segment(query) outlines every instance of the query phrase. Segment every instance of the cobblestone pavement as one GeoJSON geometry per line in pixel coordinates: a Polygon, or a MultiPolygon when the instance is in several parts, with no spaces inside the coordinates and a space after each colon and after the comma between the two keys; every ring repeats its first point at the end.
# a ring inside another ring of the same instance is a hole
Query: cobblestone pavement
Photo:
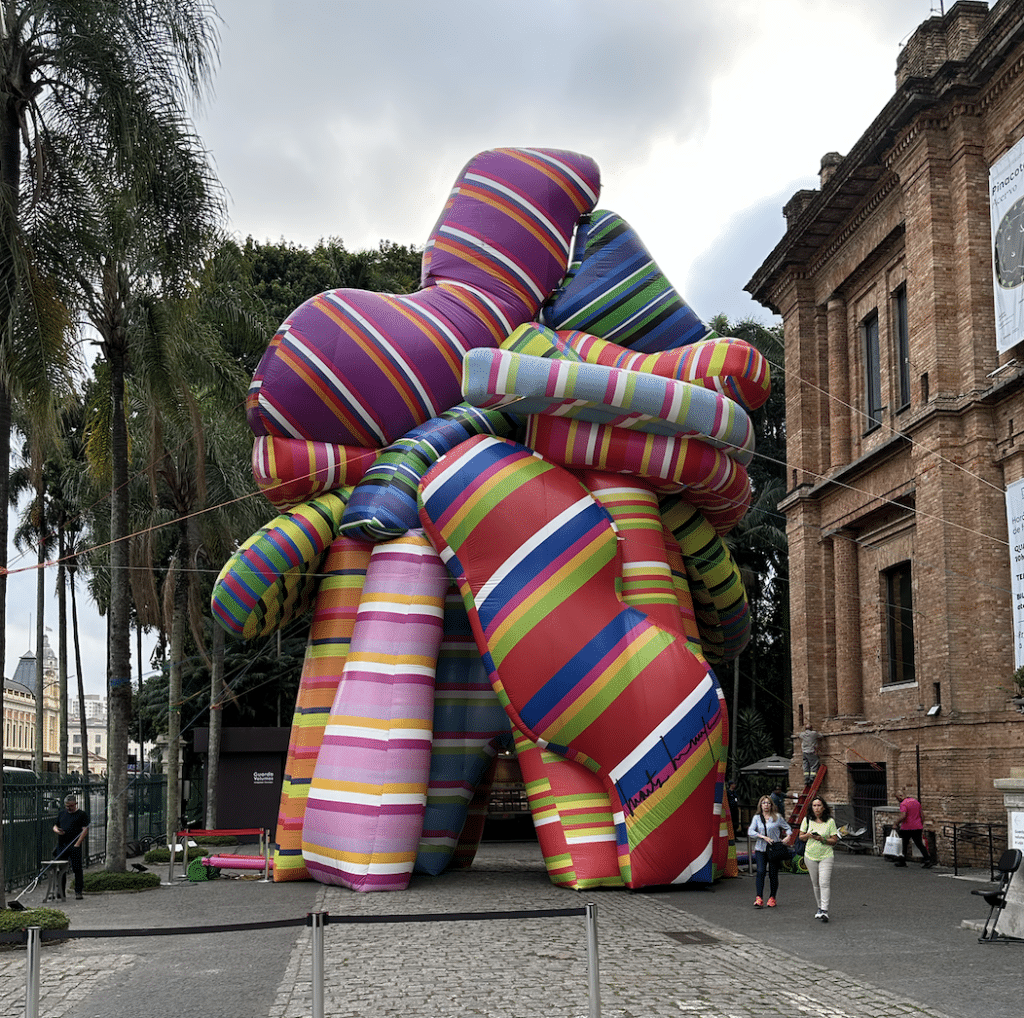
{"type": "MultiPolygon", "coordinates": [[[[984,971],[971,971],[979,979],[975,1010],[944,1009],[912,999],[888,985],[843,972],[841,963],[820,964],[784,937],[770,943],[775,914],[738,910],[749,889],[749,877],[721,883],[722,894],[595,892],[575,894],[549,884],[535,843],[484,846],[472,871],[415,879],[407,893],[366,895],[311,883],[262,884],[242,879],[162,888],[139,895],[100,895],[67,905],[75,928],[134,929],[144,925],[178,927],[293,918],[311,911],[358,917],[461,912],[578,908],[592,900],[597,906],[601,1007],[604,1018],[655,1018],[693,1014],[714,1018],[827,1015],[831,1018],[961,1018],[978,1013],[994,1018],[1020,1014],[985,1005],[984,971]]],[[[588,1011],[587,936],[583,917],[480,921],[328,924],[324,932],[325,1014],[337,1018],[451,1018],[476,1015],[497,1018],[586,1018],[588,1011]]],[[[228,1018],[304,1018],[312,1013],[311,932],[306,926],[214,936],[83,939],[43,947],[39,1014],[52,1018],[157,1018],[185,1013],[228,1018]]],[[[0,1018],[22,1018],[27,964],[24,950],[0,952],[0,1018]]],[[[981,947],[971,932],[963,931],[963,956],[993,967],[1008,980],[1022,960],[1015,945],[981,947]]],[[[783,890],[794,917],[797,896],[810,893],[795,875],[783,890]]],[[[841,932],[841,919],[826,928],[802,922],[810,937],[841,932]]],[[[963,914],[983,916],[965,889],[963,914]]],[[[930,956],[924,949],[915,957],[918,968],[928,971],[930,956]]],[[[965,973],[945,970],[934,976],[956,982],[965,973]]],[[[890,910],[881,908],[876,922],[892,927],[890,910]]],[[[855,870],[850,869],[845,890],[849,899],[855,870]]],[[[928,907],[929,896],[916,896],[920,909],[928,907]]]]}

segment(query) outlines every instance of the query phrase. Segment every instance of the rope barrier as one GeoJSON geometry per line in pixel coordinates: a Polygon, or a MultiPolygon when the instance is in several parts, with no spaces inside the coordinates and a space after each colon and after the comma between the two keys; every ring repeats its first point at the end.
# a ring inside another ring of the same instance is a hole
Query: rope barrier
{"type": "Polygon", "coordinates": [[[27,946],[27,962],[25,1018],[38,1018],[40,997],[40,946],[42,941],[62,941],[70,939],[86,939],[176,936],[247,931],[304,926],[312,927],[313,951],[312,961],[314,1018],[324,1018],[324,997],[323,930],[327,924],[347,924],[472,921],[571,917],[585,917],[587,924],[589,1018],[600,1018],[596,921],[596,905],[590,904],[583,907],[551,909],[446,913],[398,914],[375,916],[332,915],[327,912],[309,913],[302,917],[279,920],[200,926],[109,930],[46,930],[34,925],[12,933],[0,934],[0,943],[23,944],[27,946]]]}

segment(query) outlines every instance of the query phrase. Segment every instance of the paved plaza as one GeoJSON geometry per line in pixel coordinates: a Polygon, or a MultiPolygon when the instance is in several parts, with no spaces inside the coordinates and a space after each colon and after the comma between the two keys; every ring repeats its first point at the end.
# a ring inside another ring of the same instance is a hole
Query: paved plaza
{"type": "MultiPolygon", "coordinates": [[[[1024,944],[979,945],[976,928],[988,910],[969,890],[987,883],[988,871],[953,876],[951,869],[896,869],[877,857],[841,855],[835,868],[831,924],[817,924],[807,876],[783,874],[778,908],[755,910],[753,878],[745,874],[703,890],[572,892],[552,886],[547,879],[536,843],[484,844],[472,871],[414,878],[407,893],[362,894],[309,882],[274,884],[248,878],[177,884],[138,894],[98,894],[65,903],[75,930],[199,927],[291,919],[322,910],[339,917],[577,908],[591,901],[597,905],[601,1014],[610,1018],[698,1015],[713,1018],[820,1015],[836,1018],[974,1018],[1016,1018],[1020,1014],[1024,944]]],[[[325,931],[325,1013],[333,1018],[452,1018],[464,1016],[582,1018],[588,1015],[586,927],[583,917],[444,922],[329,924],[325,931]]],[[[311,930],[304,926],[180,936],[82,939],[43,946],[39,1013],[50,1018],[150,1018],[186,1014],[215,1018],[295,1018],[312,1015],[311,930]]],[[[22,1018],[24,1006],[25,952],[0,951],[0,1018],[22,1018]]]]}

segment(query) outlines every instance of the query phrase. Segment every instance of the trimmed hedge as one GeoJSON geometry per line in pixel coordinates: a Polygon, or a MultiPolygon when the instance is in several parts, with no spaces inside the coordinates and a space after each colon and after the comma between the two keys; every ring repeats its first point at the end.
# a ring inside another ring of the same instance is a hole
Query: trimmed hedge
{"type": "Polygon", "coordinates": [[[69,926],[69,919],[66,913],[55,909],[47,908],[37,908],[21,910],[5,909],[0,911],[0,933],[11,933],[26,929],[30,926],[38,926],[43,929],[54,930],[66,930],[69,926]]]}
{"type": "Polygon", "coordinates": [[[86,892],[117,891],[138,891],[151,889],[160,886],[161,881],[159,875],[155,873],[125,872],[115,872],[99,871],[84,874],[83,889],[86,892]]]}
{"type": "Polygon", "coordinates": [[[192,839],[199,845],[205,845],[213,847],[222,846],[232,846],[238,844],[238,837],[231,835],[211,835],[209,836],[197,836],[192,839]]]}

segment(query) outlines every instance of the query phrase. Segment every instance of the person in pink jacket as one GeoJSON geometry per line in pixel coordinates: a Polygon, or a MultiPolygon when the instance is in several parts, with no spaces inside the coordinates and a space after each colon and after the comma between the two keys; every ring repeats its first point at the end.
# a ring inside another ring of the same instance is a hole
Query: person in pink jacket
{"type": "Polygon", "coordinates": [[[923,841],[923,832],[924,824],[921,803],[913,796],[900,792],[900,815],[895,826],[901,837],[903,848],[903,856],[895,861],[896,867],[905,867],[910,858],[910,845],[913,840],[923,858],[923,868],[930,868],[933,864],[930,854],[923,841]]]}

